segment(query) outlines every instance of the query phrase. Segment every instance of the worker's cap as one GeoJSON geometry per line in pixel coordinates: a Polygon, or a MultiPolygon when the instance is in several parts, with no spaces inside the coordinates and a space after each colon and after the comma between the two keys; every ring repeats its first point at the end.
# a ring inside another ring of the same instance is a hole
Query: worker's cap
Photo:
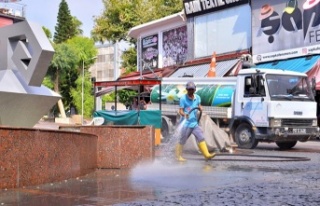
{"type": "Polygon", "coordinates": [[[186,84],[186,88],[187,90],[190,89],[194,89],[195,91],[196,87],[194,83],[194,82],[191,81],[186,84]]]}

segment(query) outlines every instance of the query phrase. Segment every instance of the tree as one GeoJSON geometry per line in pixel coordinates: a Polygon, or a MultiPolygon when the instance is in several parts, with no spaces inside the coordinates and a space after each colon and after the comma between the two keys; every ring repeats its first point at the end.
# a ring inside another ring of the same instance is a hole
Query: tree
{"type": "Polygon", "coordinates": [[[95,23],[94,28],[91,33],[95,41],[99,41],[103,42],[107,40],[114,42],[119,42],[122,40],[128,40],[135,44],[135,40],[128,39],[127,34],[130,29],[135,26],[157,19],[161,18],[174,13],[180,12],[182,9],[182,0],[125,0],[121,1],[115,0],[105,0],[104,3],[105,10],[102,14],[94,19],[95,23]]]}
{"type": "Polygon", "coordinates": [[[81,21],[74,16],[73,15],[72,19],[75,31],[76,31],[76,34],[74,35],[79,36],[79,35],[82,36],[83,34],[83,30],[81,29],[82,23],[81,21]]]}
{"type": "Polygon", "coordinates": [[[72,81],[76,84],[70,88],[70,86],[66,85],[66,91],[69,87],[69,93],[73,99],[72,104],[76,107],[77,111],[82,111],[82,70],[83,68],[85,73],[84,86],[84,117],[90,117],[92,113],[93,109],[93,102],[91,105],[91,100],[93,101],[93,96],[91,93],[92,85],[90,77],[87,71],[90,65],[94,63],[98,52],[94,44],[93,40],[86,37],[78,36],[67,41],[67,43],[70,47],[74,49],[79,58],[77,69],[77,78],[72,81]],[[79,80],[81,84],[79,89],[79,80]]]}
{"type": "Polygon", "coordinates": [[[70,11],[68,5],[65,0],[62,0],[59,6],[59,9],[57,19],[57,24],[55,27],[54,39],[52,40],[56,43],[61,43],[73,37],[77,34],[76,26],[74,24],[73,18],[70,13],[70,11]]]}
{"type": "Polygon", "coordinates": [[[124,90],[120,90],[118,94],[119,100],[119,102],[123,103],[125,105],[131,105],[132,101],[133,103],[133,98],[137,96],[137,92],[132,90],[126,89],[122,89],[124,90]]]}
{"type": "MultiPolygon", "coordinates": [[[[55,53],[51,62],[51,64],[48,70],[47,75],[54,83],[54,91],[62,96],[65,102],[68,104],[72,101],[69,92],[69,90],[65,90],[66,87],[70,89],[73,85],[73,81],[78,75],[77,70],[77,66],[79,61],[79,57],[77,54],[75,49],[66,43],[62,43],[54,45],[55,53]]],[[[59,109],[63,118],[65,115],[63,104],[61,99],[58,103],[59,109]]]]}
{"type": "Polygon", "coordinates": [[[83,109],[84,107],[83,113],[84,117],[90,117],[92,116],[92,112],[94,109],[94,98],[92,92],[93,85],[90,79],[90,75],[88,71],[85,70],[84,80],[81,75],[75,82],[76,86],[75,88],[71,88],[70,93],[74,100],[74,105],[76,108],[78,112],[82,110],[82,94],[81,96],[82,88],[82,80],[84,85],[83,87],[84,89],[83,91],[84,96],[83,101],[84,99],[83,109]]]}
{"type": "Polygon", "coordinates": [[[54,84],[52,80],[51,80],[49,76],[45,76],[43,81],[42,84],[52,90],[54,90],[54,84]]]}
{"type": "MultiPolygon", "coordinates": [[[[55,53],[47,74],[48,78],[53,82],[54,90],[61,95],[64,102],[64,105],[60,99],[58,104],[61,115],[65,118],[64,106],[70,108],[74,104],[74,100],[71,94],[71,88],[77,87],[75,83],[81,73],[82,63],[87,59],[96,56],[97,52],[93,41],[85,37],[76,36],[78,35],[82,35],[83,31],[79,28],[82,26],[82,22],[75,17],[71,16],[68,5],[65,0],[62,0],[60,4],[57,19],[57,25],[55,26],[54,43],[55,53]]],[[[44,29],[49,39],[51,33],[44,29]]],[[[87,65],[92,64],[94,61],[86,61],[87,65]]],[[[81,93],[79,93],[80,97],[81,93]]]]}
{"type": "MultiPolygon", "coordinates": [[[[84,62],[85,70],[95,62],[94,58],[97,54],[97,50],[92,39],[85,37],[77,36],[71,39],[70,39],[63,43],[57,44],[54,45],[55,53],[47,74],[54,83],[54,91],[60,94],[63,98],[63,106],[69,109],[74,105],[79,105],[78,98],[75,99],[75,94],[71,94],[71,89],[77,87],[76,81],[80,78],[82,78],[82,67],[84,62]]],[[[81,89],[77,91],[77,95],[81,98],[82,93],[81,89]]],[[[76,110],[80,111],[82,106],[78,107],[76,106],[76,110]]],[[[60,113],[63,113],[64,109],[60,108],[59,107],[60,113]]]]}
{"type": "Polygon", "coordinates": [[[137,56],[136,49],[134,47],[130,47],[125,51],[123,52],[122,57],[122,68],[126,68],[126,70],[125,74],[127,74],[129,73],[137,70],[137,56]]]}
{"type": "Polygon", "coordinates": [[[67,43],[69,45],[75,50],[80,59],[79,64],[78,63],[79,68],[83,68],[82,67],[83,60],[85,63],[86,69],[87,67],[86,65],[90,65],[94,63],[95,59],[94,59],[97,55],[98,52],[93,40],[89,38],[81,36],[77,36],[73,38],[68,40],[67,43]]]}

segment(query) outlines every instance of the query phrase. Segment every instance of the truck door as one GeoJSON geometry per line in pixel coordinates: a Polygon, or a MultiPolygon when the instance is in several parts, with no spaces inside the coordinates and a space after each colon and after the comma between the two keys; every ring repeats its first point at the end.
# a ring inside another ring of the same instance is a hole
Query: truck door
{"type": "Polygon", "coordinates": [[[264,79],[262,74],[256,74],[252,75],[247,75],[242,78],[243,83],[238,85],[237,90],[238,88],[237,101],[235,105],[235,117],[240,117],[246,119],[256,126],[259,127],[264,127],[268,126],[267,109],[267,103],[264,101],[266,96],[265,83],[264,79]]]}

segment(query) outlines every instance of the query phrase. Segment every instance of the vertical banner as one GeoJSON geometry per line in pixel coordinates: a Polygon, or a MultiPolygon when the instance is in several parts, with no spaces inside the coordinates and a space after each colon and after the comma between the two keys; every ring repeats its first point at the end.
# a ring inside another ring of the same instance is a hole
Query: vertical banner
{"type": "Polygon", "coordinates": [[[141,49],[142,53],[142,70],[153,70],[157,68],[158,68],[158,52],[159,54],[158,45],[158,35],[156,34],[154,35],[152,35],[142,38],[142,43],[141,41],[142,47],[141,49]]]}
{"type": "Polygon", "coordinates": [[[186,61],[187,57],[188,48],[187,27],[188,26],[183,26],[178,28],[177,28],[163,32],[163,58],[162,63],[163,61],[163,67],[165,67],[177,64],[181,64],[186,61]]]}

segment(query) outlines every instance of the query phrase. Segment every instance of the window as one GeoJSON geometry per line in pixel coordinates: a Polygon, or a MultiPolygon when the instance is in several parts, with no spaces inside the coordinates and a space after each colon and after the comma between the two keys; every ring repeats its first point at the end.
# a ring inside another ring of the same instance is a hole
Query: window
{"type": "Polygon", "coordinates": [[[262,75],[252,75],[254,76],[249,76],[245,77],[244,90],[244,97],[259,97],[266,96],[265,90],[264,79],[262,75]]]}
{"type": "Polygon", "coordinates": [[[247,49],[251,47],[251,24],[246,23],[251,21],[251,9],[249,5],[245,3],[245,5],[234,7],[220,11],[214,12],[207,14],[199,16],[194,17],[194,57],[197,58],[209,56],[215,51],[217,54],[232,52],[247,49]]]}
{"type": "Polygon", "coordinates": [[[268,88],[269,93],[272,99],[283,100],[293,99],[297,100],[300,99],[305,101],[306,100],[314,100],[313,93],[307,80],[307,77],[298,76],[284,75],[275,75],[271,74],[266,76],[267,80],[268,88]]]}

